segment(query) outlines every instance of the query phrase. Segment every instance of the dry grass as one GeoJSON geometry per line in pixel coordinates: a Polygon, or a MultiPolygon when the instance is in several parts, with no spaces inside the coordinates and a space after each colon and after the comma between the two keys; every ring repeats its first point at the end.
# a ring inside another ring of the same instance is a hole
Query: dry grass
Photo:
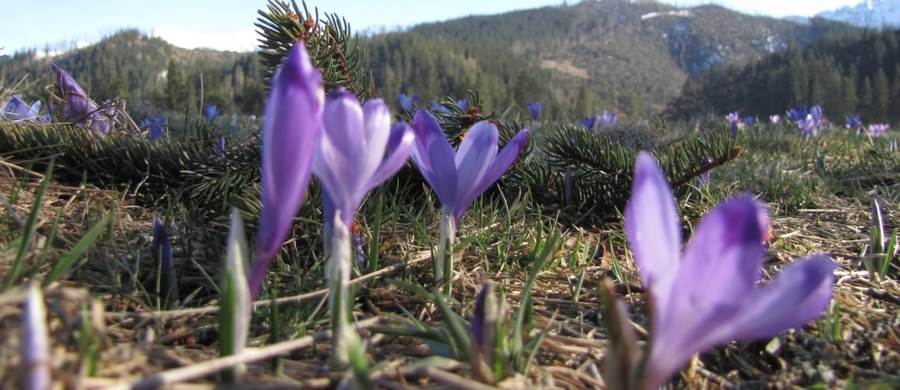
{"type": "MultiPolygon", "coordinates": [[[[215,299],[196,299],[192,306],[166,312],[153,311],[151,301],[135,279],[150,266],[131,267],[148,245],[153,211],[133,205],[127,193],[52,184],[41,208],[38,233],[45,237],[59,214],[56,247],[48,249],[51,260],[65,251],[89,229],[83,221],[95,221],[113,206],[116,212],[110,235],[94,245],[72,276],[44,289],[49,310],[53,378],[59,388],[117,388],[165,385],[175,389],[216,388],[216,371],[242,362],[249,364],[245,382],[259,388],[331,388],[349,383],[349,373],[328,370],[327,323],[312,321],[305,325],[310,334],[272,345],[264,341],[269,329],[257,321],[249,352],[229,359],[219,359],[215,299]],[[271,373],[271,358],[277,356],[283,366],[280,376],[271,373]]],[[[839,265],[833,298],[838,312],[773,339],[750,343],[731,343],[700,356],[673,381],[674,388],[788,388],[818,384],[828,387],[848,387],[850,383],[897,383],[900,366],[900,285],[895,278],[877,282],[869,279],[859,260],[867,244],[869,207],[834,196],[816,201],[829,207],[773,215],[774,238],[765,268],[769,276],[788,262],[811,253],[828,253],[839,265]],[[835,320],[839,330],[833,340],[831,330],[828,318],[835,320]]],[[[618,264],[623,277],[616,287],[631,309],[637,330],[647,327],[645,296],[629,253],[621,245],[620,227],[611,226],[583,231],[585,243],[602,249],[583,266],[566,263],[578,232],[559,226],[565,232],[563,248],[553,256],[562,263],[539,274],[534,290],[534,329],[548,331],[530,371],[525,376],[512,373],[497,386],[508,388],[605,388],[602,372],[607,337],[599,315],[599,284],[606,278],[613,278],[612,263],[618,264]],[[586,280],[576,303],[572,298],[570,284],[583,268],[586,280]]],[[[371,377],[377,386],[387,388],[487,388],[471,378],[468,364],[432,356],[436,353],[419,339],[371,332],[372,326],[395,324],[404,311],[423,323],[441,326],[443,320],[432,304],[393,286],[388,279],[429,274],[428,254],[411,244],[409,237],[382,237],[395,244],[383,255],[382,272],[356,281],[360,288],[356,316],[370,356],[377,366],[371,377]]],[[[453,282],[458,312],[469,313],[472,298],[485,277],[504,285],[507,302],[514,308],[521,302],[525,273],[520,266],[501,274],[484,274],[484,262],[495,260],[471,247],[464,251],[460,267],[466,270],[453,282]]],[[[19,334],[24,292],[19,288],[0,294],[0,388],[20,387],[19,334]]],[[[0,171],[0,195],[10,201],[2,221],[12,231],[32,208],[40,174],[3,161],[0,171]]],[[[312,307],[324,297],[324,290],[281,299],[285,309],[302,303],[312,307]]],[[[9,271],[11,234],[0,238],[5,250],[0,256],[0,276],[9,271]]],[[[44,249],[40,239],[26,258],[26,269],[32,269],[44,249]]],[[[885,221],[897,221],[898,205],[885,205],[885,221]]],[[[39,275],[47,271],[47,265],[34,270],[39,275]]]]}

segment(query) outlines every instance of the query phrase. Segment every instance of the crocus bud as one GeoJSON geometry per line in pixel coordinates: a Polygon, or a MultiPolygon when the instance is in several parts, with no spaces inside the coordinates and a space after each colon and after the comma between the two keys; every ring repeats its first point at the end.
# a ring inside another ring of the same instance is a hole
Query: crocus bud
{"type": "Polygon", "coordinates": [[[282,246],[291,228],[293,219],[305,196],[311,174],[312,163],[322,124],[324,101],[324,85],[321,74],[311,63],[304,44],[299,40],[290,51],[283,66],[275,73],[266,109],[266,117],[262,137],[262,207],[257,238],[255,260],[249,278],[251,296],[255,296],[261,285],[267,270],[282,246]]]}

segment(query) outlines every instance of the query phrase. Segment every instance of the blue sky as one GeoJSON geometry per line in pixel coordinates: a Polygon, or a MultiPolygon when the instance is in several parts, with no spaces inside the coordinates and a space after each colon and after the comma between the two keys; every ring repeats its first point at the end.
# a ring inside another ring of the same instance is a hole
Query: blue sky
{"type": "MultiPolygon", "coordinates": [[[[257,10],[269,4],[264,0],[162,0],[148,1],[98,0],[0,0],[0,9],[5,10],[0,29],[0,54],[9,54],[25,48],[44,48],[48,43],[87,44],[92,43],[123,28],[135,27],[146,33],[158,36],[178,46],[191,48],[204,47],[232,50],[252,50],[257,43],[253,25],[257,17],[257,10]]],[[[335,13],[344,17],[355,31],[370,29],[406,27],[419,23],[444,20],[470,15],[492,14],[515,10],[562,4],[563,0],[449,0],[308,0],[310,10],[317,6],[321,12],[335,13]]],[[[661,2],[682,6],[716,3],[747,13],[773,16],[800,15],[806,16],[847,5],[857,4],[861,0],[819,0],[815,1],[773,0],[748,1],[732,0],[665,0],[661,2]]]]}

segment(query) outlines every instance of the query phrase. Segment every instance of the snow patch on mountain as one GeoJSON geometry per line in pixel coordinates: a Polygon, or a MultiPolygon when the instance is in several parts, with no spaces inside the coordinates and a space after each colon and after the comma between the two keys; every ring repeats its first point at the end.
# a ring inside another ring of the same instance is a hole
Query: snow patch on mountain
{"type": "Polygon", "coordinates": [[[816,16],[832,20],[841,21],[858,26],[878,28],[886,27],[891,28],[895,28],[900,27],[900,0],[866,0],[854,6],[846,6],[835,10],[822,12],[816,15],[816,16]]]}

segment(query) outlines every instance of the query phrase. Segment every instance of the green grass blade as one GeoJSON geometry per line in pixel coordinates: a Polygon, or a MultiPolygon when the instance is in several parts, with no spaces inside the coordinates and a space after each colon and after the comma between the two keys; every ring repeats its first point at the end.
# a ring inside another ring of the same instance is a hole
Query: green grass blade
{"type": "Polygon", "coordinates": [[[113,216],[113,209],[108,214],[88,231],[76,244],[68,253],[56,261],[56,263],[49,273],[45,278],[43,282],[43,286],[47,286],[61,277],[72,268],[75,263],[88,249],[110,223],[113,216]]]}
{"type": "Polygon", "coordinates": [[[43,199],[47,191],[52,175],[54,163],[51,160],[34,200],[31,212],[29,214],[22,229],[19,244],[8,275],[3,287],[4,291],[10,289],[18,278],[21,271],[22,262],[27,251],[31,243],[31,239],[35,234],[43,199]]]}

